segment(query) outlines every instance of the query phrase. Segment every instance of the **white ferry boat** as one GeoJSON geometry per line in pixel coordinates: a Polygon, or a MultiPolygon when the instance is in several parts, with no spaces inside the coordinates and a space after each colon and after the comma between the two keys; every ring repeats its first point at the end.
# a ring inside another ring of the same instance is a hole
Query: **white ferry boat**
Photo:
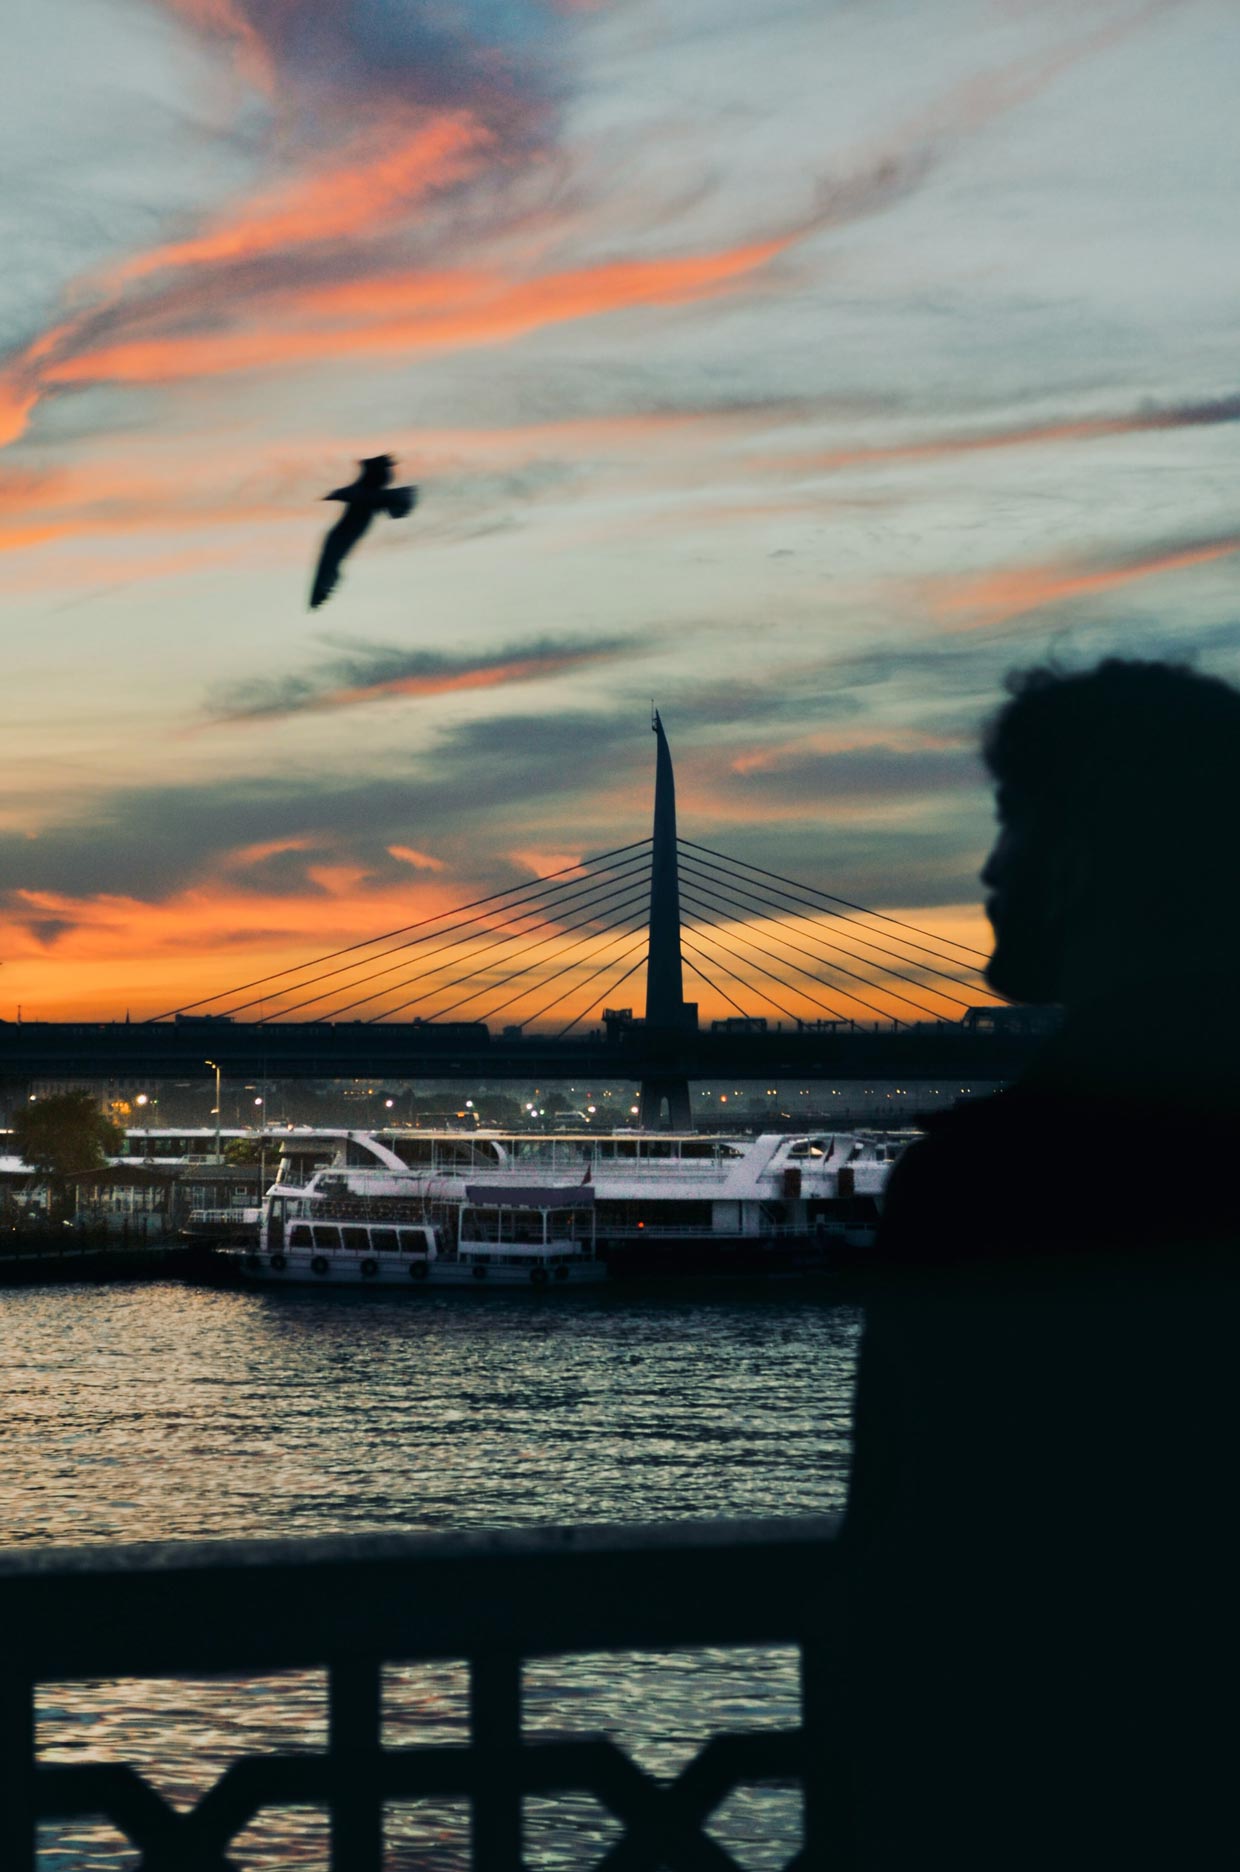
{"type": "Polygon", "coordinates": [[[841,1247],[862,1248],[874,1232],[879,1198],[896,1148],[886,1139],[851,1133],[723,1138],[673,1133],[561,1134],[418,1132],[381,1136],[360,1132],[336,1133],[333,1162],[322,1166],[323,1136],[292,1138],[264,1202],[256,1241],[221,1249],[247,1280],[405,1287],[516,1285],[560,1289],[587,1282],[680,1277],[783,1278],[827,1271],[841,1247]]]}

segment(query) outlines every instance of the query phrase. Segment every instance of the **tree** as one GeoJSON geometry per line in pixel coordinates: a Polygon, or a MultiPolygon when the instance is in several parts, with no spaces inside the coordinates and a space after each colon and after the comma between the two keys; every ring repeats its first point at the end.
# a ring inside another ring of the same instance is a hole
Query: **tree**
{"type": "Polygon", "coordinates": [[[224,1152],[224,1160],[226,1164],[239,1167],[260,1165],[272,1148],[266,1139],[261,1137],[234,1138],[226,1146],[224,1152]]]}
{"type": "Polygon", "coordinates": [[[101,1167],[109,1155],[119,1155],[125,1137],[120,1127],[104,1115],[89,1092],[79,1089],[56,1093],[30,1101],[15,1112],[12,1127],[13,1146],[22,1159],[45,1180],[60,1179],[77,1171],[101,1167]]]}

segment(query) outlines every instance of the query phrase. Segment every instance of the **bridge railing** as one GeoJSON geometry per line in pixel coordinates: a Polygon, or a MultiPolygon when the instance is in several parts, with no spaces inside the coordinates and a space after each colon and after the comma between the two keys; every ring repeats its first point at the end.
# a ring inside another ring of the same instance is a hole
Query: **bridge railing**
{"type": "Polygon", "coordinates": [[[381,1872],[384,1802],[446,1797],[471,1803],[472,1865],[481,1872],[520,1872],[524,1800],[562,1793],[591,1793],[625,1829],[604,1863],[615,1868],[723,1872],[736,1864],[703,1825],[739,1783],[799,1784],[803,1792],[803,1838],[789,1865],[847,1871],[849,1861],[842,1763],[845,1726],[839,1667],[842,1617],[835,1518],[540,1529],[449,1536],[379,1535],[308,1541],[9,1551],[0,1555],[0,1863],[7,1872],[34,1872],[37,1822],[102,1815],[143,1852],[142,1872],[227,1872],[229,1844],[263,1808],[328,1808],[333,1872],[381,1872]],[[175,1810],[131,1765],[107,1761],[39,1762],[35,1718],[38,1685],[63,1680],[267,1672],[278,1669],[327,1670],[327,1750],[242,1755],[189,1812],[175,1810]],[[542,1656],[750,1645],[799,1647],[802,1715],[798,1726],[717,1733],[674,1780],[646,1773],[606,1734],[547,1739],[526,1733],[522,1717],[522,1661],[542,1656]],[[435,1659],[467,1660],[471,1688],[468,1742],[383,1746],[383,1665],[435,1659]]]}

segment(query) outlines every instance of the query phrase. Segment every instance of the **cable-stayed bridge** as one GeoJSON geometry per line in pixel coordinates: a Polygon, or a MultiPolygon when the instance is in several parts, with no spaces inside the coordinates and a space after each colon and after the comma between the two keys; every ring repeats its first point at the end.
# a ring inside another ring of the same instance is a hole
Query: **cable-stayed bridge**
{"type": "Polygon", "coordinates": [[[202,1071],[205,1054],[231,1076],[522,1079],[614,1077],[641,1081],[646,1118],[665,1108],[674,1121],[688,1120],[688,1081],[697,1078],[1003,1077],[1016,1068],[1030,1041],[982,982],[980,951],[677,834],[674,770],[658,714],[653,832],[544,878],[508,888],[215,993],[140,1023],[0,1023],[0,1078],[182,1078],[202,1071]]]}

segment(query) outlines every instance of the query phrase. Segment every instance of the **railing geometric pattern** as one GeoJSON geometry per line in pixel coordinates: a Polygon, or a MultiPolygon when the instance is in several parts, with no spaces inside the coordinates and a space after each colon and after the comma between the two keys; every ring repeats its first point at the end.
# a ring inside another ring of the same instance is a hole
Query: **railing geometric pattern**
{"type": "Polygon", "coordinates": [[[736,1862],[703,1828],[713,1811],[740,1783],[799,1781],[804,1795],[804,1842],[792,1863],[798,1872],[848,1872],[849,1852],[839,1669],[841,1634],[834,1517],[812,1519],[538,1530],[452,1536],[362,1536],[339,1540],[14,1552],[0,1557],[0,1613],[8,1639],[0,1677],[0,1863],[6,1872],[34,1872],[36,1822],[100,1814],[143,1851],[142,1872],[237,1872],[228,1846],[261,1809],[286,1805],[329,1809],[332,1872],[382,1872],[384,1802],[422,1797],[467,1798],[472,1810],[472,1864],[482,1872],[521,1872],[524,1797],[590,1792],[625,1829],[600,1863],[611,1872],[736,1872],[736,1862]],[[255,1755],[236,1760],[190,1812],[177,1812],[131,1767],[114,1763],[37,1764],[33,1706],[39,1682],[69,1678],[277,1668],[327,1668],[328,1746],[325,1754],[255,1755]],[[536,1655],[727,1644],[799,1644],[802,1662],[802,1718],[799,1728],[716,1734],[674,1780],[647,1774],[607,1736],[530,1740],[521,1731],[522,1660],[536,1655]],[[382,1664],[464,1655],[470,1666],[470,1741],[386,1748],[382,1744],[382,1664]]]}

